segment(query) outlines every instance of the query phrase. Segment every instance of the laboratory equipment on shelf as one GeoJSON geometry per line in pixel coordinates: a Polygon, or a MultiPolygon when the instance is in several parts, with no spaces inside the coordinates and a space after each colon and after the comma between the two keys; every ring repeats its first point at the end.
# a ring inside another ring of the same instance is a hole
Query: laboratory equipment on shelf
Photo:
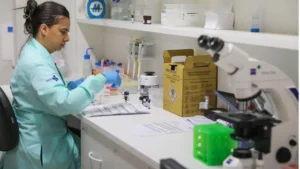
{"type": "Polygon", "coordinates": [[[285,164],[292,163],[298,163],[297,159],[298,147],[298,129],[293,126],[298,126],[298,92],[292,80],[282,71],[270,64],[252,58],[246,53],[231,43],[227,43],[220,39],[215,37],[211,38],[202,34],[198,40],[199,46],[209,52],[217,66],[227,72],[229,76],[229,80],[235,96],[240,105],[249,102],[255,103],[255,108],[250,112],[246,106],[244,111],[236,111],[228,113],[223,113],[207,112],[204,114],[213,114],[216,118],[213,120],[220,119],[232,123],[235,132],[232,136],[235,140],[240,138],[254,141],[254,149],[260,154],[261,152],[265,169],[274,168],[279,168],[285,164]],[[270,100],[274,103],[273,110],[279,112],[277,115],[273,112],[268,112],[264,107],[265,100],[261,96],[263,92],[267,92],[270,96],[270,100]]]}
{"type": "Polygon", "coordinates": [[[129,20],[131,11],[130,10],[130,5],[132,4],[131,0],[112,0],[111,17],[112,19],[121,20],[129,20]]]}
{"type": "Polygon", "coordinates": [[[161,21],[162,25],[173,26],[203,26],[204,20],[204,8],[199,4],[164,4],[164,8],[161,13],[161,21]]]}
{"type": "MultiPolygon", "coordinates": [[[[150,21],[150,17],[151,19],[151,23],[159,23],[160,21],[160,14],[161,4],[160,0],[133,0],[132,7],[132,14],[135,22],[139,22],[143,23],[145,17],[147,20],[148,21],[150,21]]],[[[145,24],[151,24],[148,22],[148,23],[145,24]]]]}

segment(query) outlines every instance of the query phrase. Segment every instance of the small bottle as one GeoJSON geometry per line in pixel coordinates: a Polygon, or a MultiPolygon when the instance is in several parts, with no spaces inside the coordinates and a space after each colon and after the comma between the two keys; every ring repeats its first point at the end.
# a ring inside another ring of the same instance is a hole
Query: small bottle
{"type": "Polygon", "coordinates": [[[119,70],[120,74],[119,72],[120,76],[122,76],[124,75],[124,71],[123,64],[122,63],[118,63],[117,66],[117,70],[119,70]]]}
{"type": "Polygon", "coordinates": [[[257,6],[255,10],[253,11],[251,25],[251,30],[249,31],[253,32],[257,32],[255,33],[261,32],[261,16],[262,18],[261,13],[261,7],[257,6]]]}
{"type": "Polygon", "coordinates": [[[97,73],[101,73],[102,71],[102,69],[101,62],[95,62],[95,66],[97,73]]]}
{"type": "Polygon", "coordinates": [[[89,50],[93,49],[92,48],[88,48],[86,51],[86,54],[84,55],[83,66],[83,76],[86,77],[91,75],[92,73],[92,66],[90,61],[90,57],[89,50]]]}

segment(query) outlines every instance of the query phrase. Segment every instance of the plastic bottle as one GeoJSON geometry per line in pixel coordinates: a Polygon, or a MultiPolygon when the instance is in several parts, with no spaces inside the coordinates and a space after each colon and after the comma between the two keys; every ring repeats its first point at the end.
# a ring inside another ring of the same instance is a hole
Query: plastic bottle
{"type": "Polygon", "coordinates": [[[83,66],[83,76],[86,77],[92,74],[92,67],[90,59],[90,56],[89,51],[93,48],[89,48],[86,50],[86,54],[84,55],[83,66]]]}
{"type": "Polygon", "coordinates": [[[261,30],[261,7],[257,6],[254,10],[252,16],[251,27],[250,31],[253,32],[260,32],[261,30]]]}
{"type": "Polygon", "coordinates": [[[102,72],[102,66],[101,62],[95,62],[95,67],[97,72],[100,73],[102,72]]]}

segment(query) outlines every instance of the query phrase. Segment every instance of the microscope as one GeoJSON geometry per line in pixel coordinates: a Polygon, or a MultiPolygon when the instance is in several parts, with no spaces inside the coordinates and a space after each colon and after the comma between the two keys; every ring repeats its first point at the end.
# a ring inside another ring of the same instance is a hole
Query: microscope
{"type": "Polygon", "coordinates": [[[234,132],[231,136],[234,139],[238,140],[240,139],[254,142],[254,149],[258,155],[256,158],[263,161],[264,164],[263,169],[280,169],[283,165],[290,164],[298,164],[298,92],[292,80],[283,72],[272,65],[253,58],[233,44],[225,42],[219,38],[203,35],[198,38],[198,45],[210,54],[215,64],[222,69],[228,74],[229,86],[232,87],[235,97],[239,104],[240,111],[222,112],[206,111],[205,116],[210,119],[215,120],[223,120],[232,124],[234,132]],[[270,100],[273,104],[273,112],[267,111],[264,106],[266,101],[262,94],[268,94],[270,100]],[[254,105],[254,109],[248,110],[248,104],[254,105]]]}
{"type": "Polygon", "coordinates": [[[231,43],[226,43],[218,38],[201,35],[198,40],[199,47],[205,50],[211,55],[214,62],[217,66],[227,72],[229,77],[229,83],[242,111],[220,113],[208,112],[205,113],[206,117],[215,120],[220,119],[228,122],[232,124],[235,133],[230,136],[234,139],[241,139],[253,141],[255,149],[264,162],[264,169],[277,169],[286,164],[291,163],[297,163],[298,143],[298,92],[292,80],[280,70],[272,65],[250,57],[249,55],[231,43]],[[274,108],[277,112],[268,112],[264,107],[265,100],[261,95],[266,92],[270,97],[274,108]],[[250,112],[247,106],[250,102],[255,107],[250,112]]]}

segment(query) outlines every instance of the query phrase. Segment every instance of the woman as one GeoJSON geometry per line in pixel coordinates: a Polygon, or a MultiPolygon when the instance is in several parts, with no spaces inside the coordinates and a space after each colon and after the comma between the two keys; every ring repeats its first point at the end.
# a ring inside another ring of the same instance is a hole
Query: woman
{"type": "Polygon", "coordinates": [[[82,83],[72,90],[67,87],[65,80],[57,68],[50,54],[62,48],[69,40],[68,32],[70,24],[69,13],[65,7],[54,2],[47,2],[37,5],[36,0],[29,0],[24,10],[25,26],[25,30],[31,37],[22,49],[20,57],[13,76],[11,80],[11,88],[14,98],[12,105],[19,124],[20,136],[20,140],[18,146],[13,150],[4,155],[2,167],[4,169],[80,169],[80,149],[78,139],[76,143],[74,135],[68,130],[64,116],[70,114],[78,114],[90,104],[94,95],[102,89],[106,83],[112,84],[117,87],[121,82],[119,75],[114,71],[87,77],[82,83]]]}

